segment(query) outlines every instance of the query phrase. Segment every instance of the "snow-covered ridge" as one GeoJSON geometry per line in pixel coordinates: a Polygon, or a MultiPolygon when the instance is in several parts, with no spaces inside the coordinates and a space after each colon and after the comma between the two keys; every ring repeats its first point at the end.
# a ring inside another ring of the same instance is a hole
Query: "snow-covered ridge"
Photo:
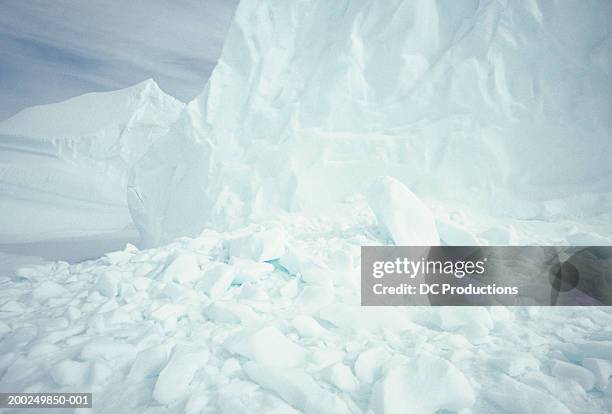
{"type": "Polygon", "coordinates": [[[146,150],[155,136],[165,132],[165,128],[176,119],[184,104],[163,92],[152,78],[130,87],[115,91],[89,93],[57,103],[26,108],[0,124],[0,132],[2,149],[29,151],[46,155],[74,157],[109,158],[119,155],[127,162],[133,162],[146,150]]]}
{"type": "Polygon", "coordinates": [[[0,208],[0,238],[3,242],[79,235],[120,230],[132,224],[126,205],[127,174],[133,163],[141,157],[155,140],[167,133],[169,125],[175,121],[184,106],[181,102],[167,95],[151,79],[118,91],[85,94],[59,103],[27,108],[0,124],[0,196],[3,201],[0,208]]]}
{"type": "MultiPolygon", "coordinates": [[[[148,103],[159,106],[174,106],[179,107],[183,106],[174,98],[164,93],[152,78],[126,88],[114,91],[86,93],[60,102],[26,108],[0,124],[0,133],[31,137],[46,137],[51,138],[89,135],[111,124],[126,122],[132,116],[132,112],[148,103]]],[[[172,116],[171,112],[166,116],[172,116]]]]}
{"type": "Polygon", "coordinates": [[[572,220],[581,215],[596,215],[606,211],[612,202],[612,139],[609,109],[612,105],[609,24],[612,14],[609,1],[574,2],[504,1],[311,1],[266,1],[244,0],[238,8],[219,61],[204,92],[186,108],[179,123],[136,167],[130,199],[131,210],[140,229],[151,241],[167,241],[178,235],[193,234],[206,225],[224,229],[284,211],[320,211],[334,202],[363,191],[377,175],[393,175],[419,195],[442,205],[465,205],[501,217],[546,220],[554,215],[572,220]]]}

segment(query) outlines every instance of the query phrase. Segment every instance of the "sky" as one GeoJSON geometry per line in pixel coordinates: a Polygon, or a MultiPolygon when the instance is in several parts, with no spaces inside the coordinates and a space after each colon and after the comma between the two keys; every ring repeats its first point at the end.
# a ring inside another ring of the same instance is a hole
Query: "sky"
{"type": "Polygon", "coordinates": [[[224,38],[239,0],[0,0],[0,121],[6,119],[25,107],[56,102],[88,92],[114,90],[129,86],[152,77],[164,91],[185,102],[190,100],[202,91],[220,53],[224,38]]]}

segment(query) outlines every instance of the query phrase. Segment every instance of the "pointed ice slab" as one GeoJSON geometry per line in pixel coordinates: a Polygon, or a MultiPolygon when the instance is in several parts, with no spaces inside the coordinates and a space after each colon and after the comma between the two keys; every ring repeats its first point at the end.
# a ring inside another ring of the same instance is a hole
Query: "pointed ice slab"
{"type": "Polygon", "coordinates": [[[368,201],[381,227],[397,245],[412,246],[432,246],[439,245],[439,238],[433,214],[425,204],[401,182],[391,177],[387,176],[378,179],[373,183],[368,192],[368,201]]]}

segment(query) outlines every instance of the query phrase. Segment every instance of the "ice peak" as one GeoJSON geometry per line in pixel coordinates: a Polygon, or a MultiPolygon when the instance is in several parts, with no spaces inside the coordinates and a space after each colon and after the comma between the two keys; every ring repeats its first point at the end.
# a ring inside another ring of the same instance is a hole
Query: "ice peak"
{"type": "Polygon", "coordinates": [[[159,86],[153,78],[149,78],[139,83],[138,85],[150,86],[159,89],[159,86]]]}
{"type": "Polygon", "coordinates": [[[146,106],[151,112],[152,119],[162,117],[175,117],[184,106],[182,102],[164,92],[153,79],[149,79],[119,90],[86,93],[60,102],[26,108],[10,118],[0,123],[0,134],[5,134],[32,137],[66,137],[88,135],[112,125],[120,125],[130,118],[137,110],[146,106]]]}
{"type": "Polygon", "coordinates": [[[159,94],[169,98],[173,98],[173,97],[165,93],[159,86],[153,78],[149,78],[145,80],[124,89],[136,92],[146,92],[149,94],[159,94]]]}

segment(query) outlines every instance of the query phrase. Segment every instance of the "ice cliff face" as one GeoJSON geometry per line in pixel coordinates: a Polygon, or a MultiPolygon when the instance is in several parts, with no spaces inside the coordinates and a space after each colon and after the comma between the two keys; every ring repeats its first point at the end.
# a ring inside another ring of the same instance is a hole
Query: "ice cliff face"
{"type": "Polygon", "coordinates": [[[610,67],[612,6],[608,1],[449,1],[266,1],[244,0],[238,8],[219,61],[204,92],[186,107],[177,125],[136,165],[128,195],[132,216],[148,242],[157,243],[182,235],[194,235],[205,226],[227,229],[283,211],[319,212],[350,195],[362,193],[376,176],[394,175],[421,197],[441,203],[473,206],[496,216],[537,219],[596,213],[612,204],[611,71],[610,67]]]}
{"type": "Polygon", "coordinates": [[[127,172],[156,139],[168,132],[168,126],[176,120],[185,105],[161,91],[153,80],[149,80],[119,91],[87,94],[58,103],[28,108],[0,124],[0,196],[3,201],[0,207],[0,239],[8,241],[70,236],[74,234],[121,229],[131,223],[126,200],[127,172]]]}

